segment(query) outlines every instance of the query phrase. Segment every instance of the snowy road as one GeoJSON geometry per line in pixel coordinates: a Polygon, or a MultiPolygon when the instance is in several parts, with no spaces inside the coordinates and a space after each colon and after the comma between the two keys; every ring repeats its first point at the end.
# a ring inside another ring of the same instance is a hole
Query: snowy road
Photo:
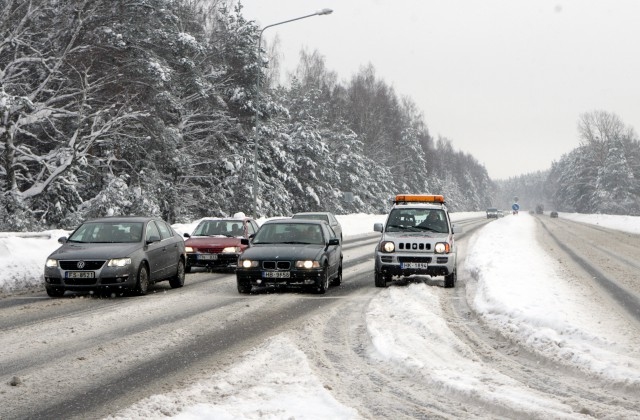
{"type": "MultiPolygon", "coordinates": [[[[198,272],[188,275],[184,289],[172,289],[160,283],[149,296],[106,299],[88,297],[49,299],[43,292],[0,300],[0,347],[3,351],[0,377],[3,383],[18,382],[15,386],[3,386],[0,395],[0,419],[43,418],[145,418],[144,411],[128,409],[141,399],[187,387],[235,367],[245,351],[268,359],[264,362],[277,374],[279,360],[290,363],[291,352],[302,352],[325,391],[329,392],[345,413],[341,418],[630,418],[640,416],[637,381],[622,385],[546,356],[533,344],[523,343],[481,318],[470,301],[476,292],[478,274],[461,271],[456,289],[442,289],[442,279],[423,279],[418,282],[395,282],[386,289],[373,288],[373,238],[345,243],[344,284],[322,296],[293,292],[237,294],[234,274],[198,272]],[[378,349],[391,345],[408,350],[406,354],[378,349]],[[265,340],[270,340],[275,351],[261,354],[265,340]],[[407,301],[407,291],[419,299],[407,301]]],[[[602,313],[613,312],[629,319],[628,339],[640,341],[636,300],[640,293],[637,277],[640,248],[636,236],[561,220],[535,218],[538,240],[553,258],[561,263],[572,291],[602,313]],[[614,294],[608,283],[620,285],[614,294]]],[[[247,394],[235,393],[231,397],[248,405],[264,391],[253,388],[267,372],[244,372],[247,394]]],[[[466,229],[458,238],[462,268],[473,232],[489,221],[478,219],[472,222],[458,222],[466,229]]],[[[226,383],[200,393],[220,402],[230,397],[226,383]]],[[[594,313],[594,323],[608,325],[594,313]]],[[[288,379],[285,375],[279,381],[284,388],[288,379]]]]}

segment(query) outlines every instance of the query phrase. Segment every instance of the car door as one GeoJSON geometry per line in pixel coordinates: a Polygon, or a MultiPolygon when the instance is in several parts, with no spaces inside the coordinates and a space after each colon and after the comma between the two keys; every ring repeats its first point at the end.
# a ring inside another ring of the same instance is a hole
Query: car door
{"type": "MultiPolygon", "coordinates": [[[[326,247],[326,253],[329,263],[330,276],[333,277],[337,274],[341,257],[341,245],[331,245],[326,247]]],[[[323,234],[325,235],[326,241],[328,244],[329,239],[338,239],[333,230],[329,225],[322,223],[323,234]]]]}
{"type": "Polygon", "coordinates": [[[166,268],[166,264],[164,261],[166,252],[165,245],[162,241],[160,232],[155,222],[153,221],[148,221],[145,235],[147,260],[149,265],[149,273],[151,282],[162,279],[164,273],[166,268]]]}
{"type": "Polygon", "coordinates": [[[179,245],[170,226],[163,221],[162,220],[155,221],[161,236],[161,242],[163,246],[163,251],[164,255],[163,259],[162,278],[167,278],[172,276],[176,273],[178,261],[180,257],[180,252],[179,245]]]}

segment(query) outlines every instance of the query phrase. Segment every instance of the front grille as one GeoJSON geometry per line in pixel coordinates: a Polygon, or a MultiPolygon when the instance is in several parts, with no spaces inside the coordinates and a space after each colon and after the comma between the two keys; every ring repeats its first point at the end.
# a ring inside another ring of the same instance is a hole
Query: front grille
{"type": "Polygon", "coordinates": [[[64,270],[87,270],[89,271],[94,270],[98,270],[105,264],[106,260],[65,260],[63,261],[59,261],[60,267],[64,270]],[[81,262],[84,263],[84,267],[79,267],[77,263],[81,262]]]}
{"type": "Polygon", "coordinates": [[[201,253],[205,253],[212,254],[219,253],[221,252],[223,248],[222,247],[219,247],[215,248],[197,248],[197,251],[201,253]]]}
{"type": "Polygon", "coordinates": [[[411,250],[418,251],[429,250],[431,249],[431,245],[430,243],[426,243],[404,242],[399,242],[398,245],[398,249],[403,250],[411,250]]]}
{"type": "Polygon", "coordinates": [[[397,260],[401,263],[406,263],[410,262],[415,263],[431,263],[433,258],[429,257],[403,257],[399,256],[397,260]]]}
{"type": "Polygon", "coordinates": [[[264,269],[274,270],[289,270],[291,266],[291,265],[290,261],[265,261],[261,264],[264,269]]]}

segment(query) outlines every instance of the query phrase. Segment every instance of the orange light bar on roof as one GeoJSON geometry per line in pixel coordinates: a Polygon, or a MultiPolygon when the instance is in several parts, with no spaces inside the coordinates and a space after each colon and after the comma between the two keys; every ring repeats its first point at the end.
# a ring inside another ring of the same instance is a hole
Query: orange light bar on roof
{"type": "Polygon", "coordinates": [[[395,200],[396,203],[401,202],[409,203],[410,202],[434,203],[438,203],[442,204],[445,203],[444,196],[442,195],[417,194],[416,194],[397,194],[395,200]]]}

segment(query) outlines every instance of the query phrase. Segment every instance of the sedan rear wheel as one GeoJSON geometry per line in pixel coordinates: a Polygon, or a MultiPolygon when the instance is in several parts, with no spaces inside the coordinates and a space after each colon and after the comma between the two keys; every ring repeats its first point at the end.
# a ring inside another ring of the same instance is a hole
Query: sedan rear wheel
{"type": "Polygon", "coordinates": [[[138,275],[136,288],[136,292],[140,295],[146,295],[148,291],[149,285],[149,276],[148,269],[144,263],[139,266],[138,275]]]}

